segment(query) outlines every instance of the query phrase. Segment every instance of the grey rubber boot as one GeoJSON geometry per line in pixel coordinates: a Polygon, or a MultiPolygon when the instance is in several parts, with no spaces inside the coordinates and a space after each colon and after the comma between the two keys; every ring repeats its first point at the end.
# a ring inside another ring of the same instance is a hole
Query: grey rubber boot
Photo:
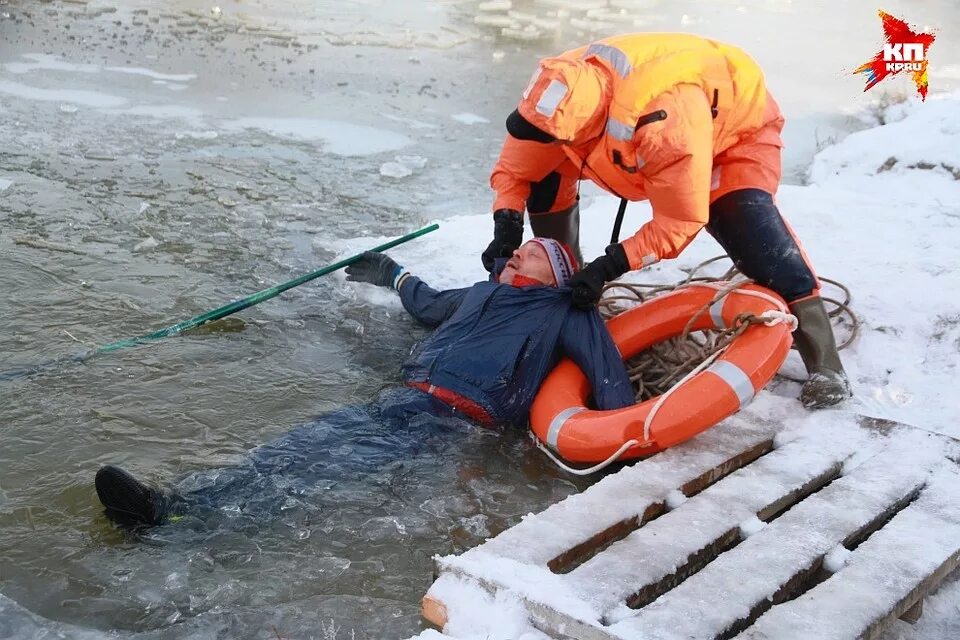
{"type": "Polygon", "coordinates": [[[793,335],[795,343],[809,375],[801,390],[800,400],[805,408],[815,409],[834,405],[850,397],[852,392],[841,362],[827,311],[821,298],[813,297],[789,305],[791,313],[797,317],[799,324],[793,335]]]}
{"type": "Polygon", "coordinates": [[[583,267],[583,259],[579,244],[579,203],[575,203],[569,208],[558,212],[542,213],[529,213],[531,228],[535,237],[543,237],[555,239],[568,245],[573,251],[579,267],[583,267]]]}

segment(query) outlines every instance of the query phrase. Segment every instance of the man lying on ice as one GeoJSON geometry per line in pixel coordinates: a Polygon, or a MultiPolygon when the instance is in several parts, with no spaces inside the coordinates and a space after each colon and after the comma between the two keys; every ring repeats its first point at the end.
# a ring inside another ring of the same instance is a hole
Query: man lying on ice
{"type": "Polygon", "coordinates": [[[109,517],[124,524],[158,524],[196,508],[222,508],[275,512],[289,495],[297,495],[320,483],[353,478],[413,454],[441,419],[461,418],[485,425],[526,425],[531,404],[545,377],[563,356],[568,356],[584,371],[592,386],[595,405],[601,409],[617,409],[634,403],[634,394],[619,353],[595,307],[584,311],[573,306],[567,283],[578,268],[570,248],[552,239],[536,238],[518,248],[509,259],[499,259],[498,281],[479,282],[468,288],[436,291],[384,254],[368,252],[347,269],[347,279],[396,289],[407,312],[434,331],[415,347],[401,368],[404,386],[388,389],[368,404],[337,409],[299,427],[274,442],[255,448],[241,465],[194,474],[197,480],[179,484],[195,488],[177,493],[148,486],[116,466],[103,466],[96,475],[96,491],[109,517]],[[347,444],[350,454],[336,454],[347,444]]]}

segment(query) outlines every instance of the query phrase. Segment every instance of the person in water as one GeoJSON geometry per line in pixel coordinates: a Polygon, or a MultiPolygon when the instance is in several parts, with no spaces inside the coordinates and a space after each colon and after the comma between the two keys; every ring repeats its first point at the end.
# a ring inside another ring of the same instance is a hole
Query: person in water
{"type": "Polygon", "coordinates": [[[109,517],[119,523],[156,525],[196,508],[229,508],[236,511],[272,509],[287,496],[302,494],[326,481],[340,481],[357,477],[414,452],[428,437],[432,419],[462,418],[481,425],[525,425],[535,396],[548,372],[566,355],[582,369],[591,383],[595,405],[601,409],[618,409],[634,403],[634,393],[619,352],[596,309],[579,309],[573,304],[568,283],[578,269],[571,247],[551,239],[535,237],[498,262],[490,279],[465,288],[437,291],[384,254],[368,252],[347,268],[347,280],[394,288],[408,314],[434,331],[414,348],[402,366],[403,386],[387,389],[367,404],[334,410],[298,427],[277,440],[254,449],[242,464],[213,472],[201,472],[179,484],[187,489],[175,492],[146,485],[113,464],[102,467],[95,476],[96,492],[109,517]],[[350,455],[337,455],[338,447],[349,446],[350,455]]]}

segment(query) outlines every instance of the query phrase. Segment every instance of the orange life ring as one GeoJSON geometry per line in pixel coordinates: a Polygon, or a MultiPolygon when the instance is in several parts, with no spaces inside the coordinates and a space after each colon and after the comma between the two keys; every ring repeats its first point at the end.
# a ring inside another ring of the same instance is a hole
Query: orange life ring
{"type": "MultiPolygon", "coordinates": [[[[770,325],[757,324],[745,329],[708,367],[677,385],[666,394],[623,409],[603,411],[586,408],[591,389],[586,377],[572,361],[565,359],[548,375],[532,406],[530,423],[533,433],[541,443],[568,461],[586,463],[645,456],[685,441],[719,422],[745,406],[761,388],[766,385],[785,361],[792,343],[792,323],[771,321],[770,325]],[[635,443],[616,455],[632,439],[635,443]]],[[[735,289],[711,305],[723,283],[690,285],[669,294],[659,296],[609,320],[607,326],[624,359],[629,359],[656,343],[680,335],[692,317],[699,313],[690,330],[719,329],[733,327],[741,313],[785,317],[786,306],[782,299],[770,290],[751,284],[735,289]]]]}

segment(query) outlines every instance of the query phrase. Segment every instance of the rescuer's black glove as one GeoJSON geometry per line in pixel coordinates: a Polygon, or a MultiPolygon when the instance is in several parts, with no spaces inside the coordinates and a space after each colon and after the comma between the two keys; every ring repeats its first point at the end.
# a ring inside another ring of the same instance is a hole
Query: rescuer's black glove
{"type": "Polygon", "coordinates": [[[606,246],[605,255],[599,257],[587,265],[580,271],[573,275],[568,284],[572,289],[571,297],[575,306],[582,309],[588,309],[599,301],[605,283],[614,280],[630,269],[629,261],[621,244],[617,243],[606,246]]]}
{"type": "Polygon", "coordinates": [[[480,257],[484,267],[489,273],[493,268],[497,258],[508,258],[518,249],[522,242],[523,230],[523,218],[522,213],[509,209],[500,209],[493,213],[494,223],[494,238],[480,257]]]}

